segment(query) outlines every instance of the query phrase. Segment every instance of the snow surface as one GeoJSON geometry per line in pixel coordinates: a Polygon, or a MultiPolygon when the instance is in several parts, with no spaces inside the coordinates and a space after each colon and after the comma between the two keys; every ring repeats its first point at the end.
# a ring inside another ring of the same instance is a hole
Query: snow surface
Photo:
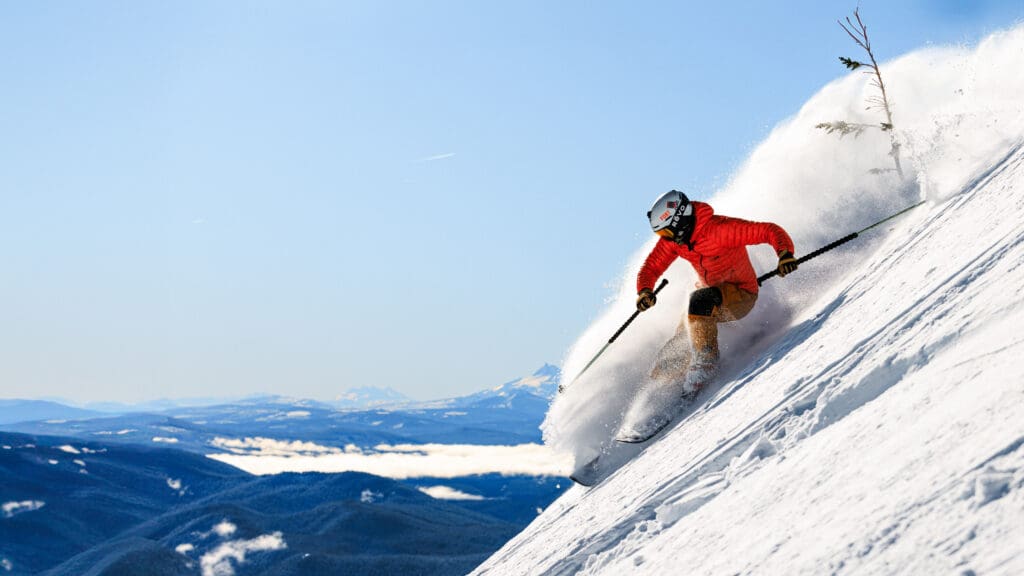
{"type": "Polygon", "coordinates": [[[235,572],[235,565],[245,564],[249,555],[254,552],[262,552],[282,550],[288,548],[280,531],[246,540],[235,540],[223,543],[213,550],[203,555],[200,559],[200,565],[203,576],[233,576],[235,572]]]}
{"type": "Polygon", "coordinates": [[[0,506],[0,510],[4,518],[9,518],[22,513],[35,511],[45,506],[45,502],[34,500],[28,500],[24,501],[15,501],[7,502],[0,506]]]}
{"type": "Polygon", "coordinates": [[[466,501],[481,501],[485,499],[483,496],[467,493],[451,487],[442,485],[437,485],[428,487],[418,487],[420,491],[436,499],[466,501]]]}
{"type": "MultiPolygon", "coordinates": [[[[877,111],[864,111],[864,98],[873,94],[865,75],[852,74],[825,87],[793,118],[777,127],[711,202],[719,213],[781,223],[794,237],[799,255],[923,199],[928,203],[904,217],[804,266],[792,276],[766,282],[754,314],[722,331],[724,374],[667,433],[592,490],[575,486],[475,572],[479,574],[819,574],[1024,574],[1024,300],[1024,53],[1024,25],[989,37],[974,48],[929,48],[882,64],[911,185],[901,184],[893,174],[869,175],[869,169],[891,167],[887,137],[877,132],[840,140],[812,127],[827,120],[878,121],[877,111]]],[[[669,269],[670,283],[655,309],[643,315],[594,367],[556,399],[544,424],[545,442],[583,462],[606,449],[628,402],[660,346],[674,330],[695,277],[683,262],[669,269]]],[[[618,297],[569,352],[564,373],[574,376],[634,307],[635,273],[654,240],[641,248],[625,272],[618,297]]],[[[753,248],[756,268],[766,272],[774,264],[770,248],[753,248]]]]}

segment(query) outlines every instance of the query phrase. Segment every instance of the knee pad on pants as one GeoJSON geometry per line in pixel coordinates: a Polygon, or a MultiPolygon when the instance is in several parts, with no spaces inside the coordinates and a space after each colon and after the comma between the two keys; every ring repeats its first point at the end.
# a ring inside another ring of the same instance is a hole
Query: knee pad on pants
{"type": "Polygon", "coordinates": [[[723,303],[723,295],[721,290],[716,287],[709,287],[695,291],[691,294],[689,306],[689,314],[699,316],[712,316],[716,308],[723,303]]]}

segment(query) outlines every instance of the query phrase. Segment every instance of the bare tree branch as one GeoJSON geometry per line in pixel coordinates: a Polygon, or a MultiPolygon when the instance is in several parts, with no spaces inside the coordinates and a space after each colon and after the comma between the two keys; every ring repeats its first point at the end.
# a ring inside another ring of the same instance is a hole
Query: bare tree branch
{"type": "MultiPolygon", "coordinates": [[[[886,88],[876,59],[872,49],[867,29],[859,13],[859,7],[853,11],[853,20],[849,15],[845,19],[845,25],[843,20],[836,20],[839,25],[855,43],[863,49],[869,56],[870,64],[856,61],[850,58],[840,57],[840,61],[850,70],[855,70],[863,66],[870,69],[863,72],[874,76],[870,84],[879,90],[882,95],[866,98],[867,110],[878,108],[884,112],[886,120],[880,124],[882,130],[889,133],[891,146],[890,154],[893,158],[897,171],[902,179],[903,173],[899,157],[899,146],[893,128],[892,110],[889,101],[886,88]]],[[[828,133],[837,132],[842,136],[851,133],[859,135],[867,125],[839,121],[839,122],[817,124],[817,128],[825,129],[828,133]]]]}

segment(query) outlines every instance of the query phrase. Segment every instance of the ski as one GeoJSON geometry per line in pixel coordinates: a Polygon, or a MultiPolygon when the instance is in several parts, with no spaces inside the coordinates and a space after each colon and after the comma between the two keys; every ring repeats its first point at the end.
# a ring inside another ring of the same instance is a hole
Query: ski
{"type": "Polygon", "coordinates": [[[658,421],[650,423],[652,425],[642,431],[635,431],[623,433],[622,430],[615,438],[616,442],[631,444],[641,444],[649,440],[666,428],[674,420],[674,414],[663,418],[659,418],[658,421]]]}
{"type": "Polygon", "coordinates": [[[591,460],[575,471],[570,475],[570,479],[574,482],[585,487],[591,487],[597,484],[600,478],[598,464],[600,459],[600,455],[591,460]]]}
{"type": "Polygon", "coordinates": [[[645,422],[639,427],[635,426],[630,429],[621,427],[615,438],[616,442],[631,444],[643,444],[660,433],[668,427],[685,408],[693,403],[696,393],[681,399],[677,405],[645,422]]]}
{"type": "Polygon", "coordinates": [[[651,384],[642,391],[630,407],[613,440],[621,443],[638,444],[646,442],[667,428],[685,408],[693,403],[699,391],[705,384],[694,385],[683,382],[663,384],[651,384]]]}

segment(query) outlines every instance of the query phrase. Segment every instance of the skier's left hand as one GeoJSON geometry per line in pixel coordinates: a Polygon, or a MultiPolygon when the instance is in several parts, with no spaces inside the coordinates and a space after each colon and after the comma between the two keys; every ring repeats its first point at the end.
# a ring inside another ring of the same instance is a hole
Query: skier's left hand
{"type": "Polygon", "coordinates": [[[779,258],[778,267],[778,274],[781,278],[796,270],[798,266],[796,259],[792,253],[787,250],[783,250],[778,254],[779,258]]]}

